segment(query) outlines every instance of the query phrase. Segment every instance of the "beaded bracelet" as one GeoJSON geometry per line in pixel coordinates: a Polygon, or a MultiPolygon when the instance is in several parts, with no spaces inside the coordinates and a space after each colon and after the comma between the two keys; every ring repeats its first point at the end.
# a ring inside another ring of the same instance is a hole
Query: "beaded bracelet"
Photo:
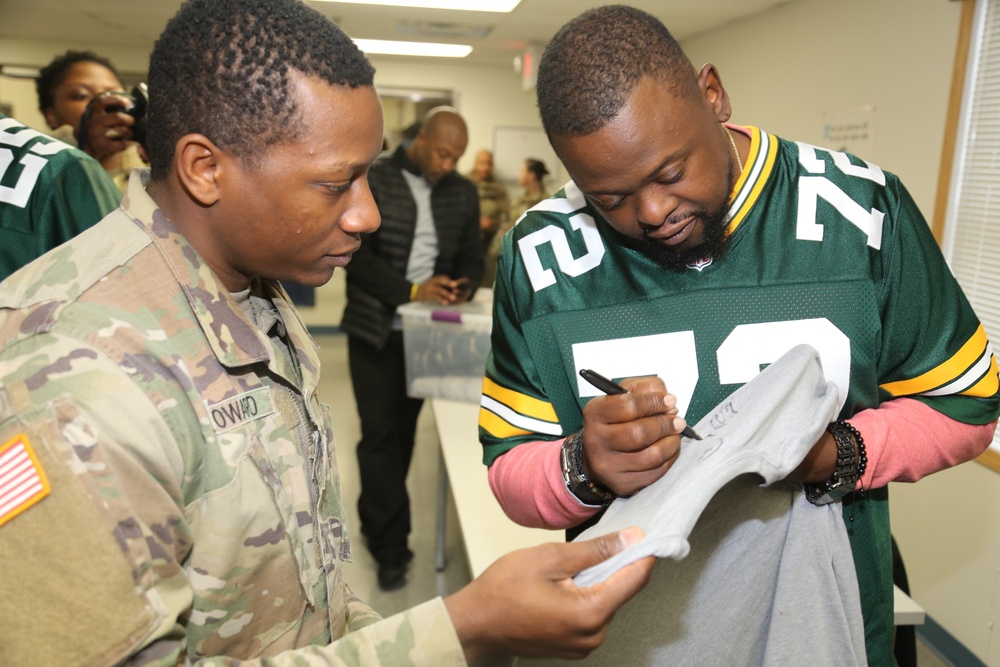
{"type": "Polygon", "coordinates": [[[839,420],[830,424],[827,429],[834,438],[837,448],[837,460],[835,470],[829,481],[805,484],[804,489],[808,500],[815,505],[827,504],[841,498],[854,490],[855,484],[864,473],[867,467],[867,457],[863,438],[856,428],[845,420],[839,420]]]}

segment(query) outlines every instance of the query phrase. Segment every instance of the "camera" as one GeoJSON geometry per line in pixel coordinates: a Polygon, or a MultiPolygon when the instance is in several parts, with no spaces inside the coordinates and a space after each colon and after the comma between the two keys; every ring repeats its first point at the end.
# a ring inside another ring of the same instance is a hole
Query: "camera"
{"type": "Polygon", "coordinates": [[[107,107],[106,111],[122,112],[132,116],[135,122],[131,129],[133,135],[132,140],[138,142],[145,150],[146,146],[146,116],[149,99],[147,83],[140,83],[134,87],[130,93],[120,92],[106,92],[94,97],[89,103],[81,118],[78,133],[78,147],[85,151],[89,140],[87,129],[96,100],[102,97],[111,96],[128,100],[129,104],[111,106],[107,107]]]}

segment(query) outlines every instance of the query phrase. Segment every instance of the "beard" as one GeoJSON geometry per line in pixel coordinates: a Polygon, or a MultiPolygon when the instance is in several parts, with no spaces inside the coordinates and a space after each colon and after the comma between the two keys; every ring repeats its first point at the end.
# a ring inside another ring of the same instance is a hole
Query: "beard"
{"type": "MultiPolygon", "coordinates": [[[[729,220],[729,202],[727,197],[714,211],[695,211],[692,215],[703,222],[703,241],[695,247],[680,250],[668,247],[650,239],[647,234],[657,227],[643,227],[643,235],[640,239],[622,235],[626,246],[636,250],[656,261],[660,266],[676,273],[683,273],[694,263],[713,263],[723,258],[728,251],[730,243],[727,231],[729,220]]],[[[732,174],[734,167],[731,154],[728,160],[729,167],[727,173],[732,174]]],[[[731,177],[730,188],[736,183],[731,177]]]]}
{"type": "Polygon", "coordinates": [[[728,211],[729,205],[725,201],[719,208],[711,212],[701,211],[693,214],[703,222],[703,242],[695,247],[680,250],[668,247],[650,239],[645,234],[640,238],[622,236],[625,245],[649,257],[668,270],[679,273],[686,271],[691,263],[707,260],[714,262],[723,258],[730,247],[727,229],[729,220],[728,211]]]}

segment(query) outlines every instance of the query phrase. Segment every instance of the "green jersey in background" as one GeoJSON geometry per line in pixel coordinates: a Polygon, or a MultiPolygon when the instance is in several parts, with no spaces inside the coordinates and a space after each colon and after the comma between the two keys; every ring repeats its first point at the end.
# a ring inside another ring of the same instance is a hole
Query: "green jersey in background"
{"type": "Polygon", "coordinates": [[[0,114],[0,280],[4,279],[19,268],[98,222],[119,205],[122,195],[100,164],[84,152],[0,114]]]}

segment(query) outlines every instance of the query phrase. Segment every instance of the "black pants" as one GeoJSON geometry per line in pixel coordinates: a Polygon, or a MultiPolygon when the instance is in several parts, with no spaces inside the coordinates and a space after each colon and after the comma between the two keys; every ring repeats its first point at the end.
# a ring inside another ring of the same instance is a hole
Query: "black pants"
{"type": "MultiPolygon", "coordinates": [[[[894,654],[898,667],[917,667],[915,626],[909,625],[907,626],[895,626],[894,654]]],[[[910,591],[905,567],[895,539],[891,536],[891,543],[893,567],[893,583],[909,596],[910,591]]]]}
{"type": "Polygon", "coordinates": [[[381,350],[354,336],[348,336],[348,352],[350,372],[360,420],[361,436],[357,449],[361,481],[361,492],[358,504],[362,533],[373,556],[379,564],[403,562],[408,552],[407,540],[411,527],[409,498],[406,487],[406,480],[412,456],[417,420],[423,401],[407,397],[402,332],[393,331],[385,348],[381,350]]]}

